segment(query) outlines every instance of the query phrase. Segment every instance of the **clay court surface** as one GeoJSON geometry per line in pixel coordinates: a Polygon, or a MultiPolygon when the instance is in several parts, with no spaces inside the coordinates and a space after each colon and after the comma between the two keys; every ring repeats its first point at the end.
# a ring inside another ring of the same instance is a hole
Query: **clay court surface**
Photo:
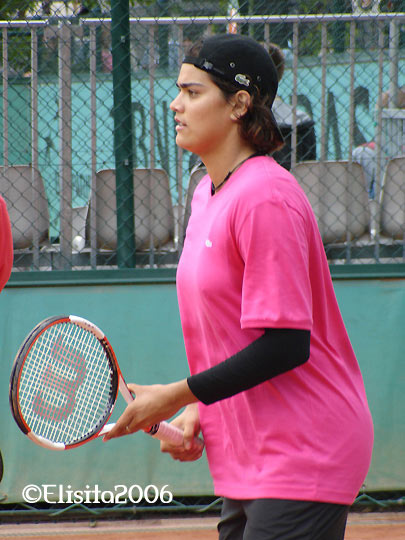
{"type": "MultiPolygon", "coordinates": [[[[70,540],[85,540],[97,537],[98,540],[128,540],[132,539],[141,540],[212,540],[217,539],[216,527],[217,517],[175,518],[116,521],[46,523],[0,524],[0,538],[8,538],[30,540],[49,540],[63,538],[70,540]]],[[[405,540],[405,512],[395,512],[391,513],[350,513],[345,540],[405,540]]]]}

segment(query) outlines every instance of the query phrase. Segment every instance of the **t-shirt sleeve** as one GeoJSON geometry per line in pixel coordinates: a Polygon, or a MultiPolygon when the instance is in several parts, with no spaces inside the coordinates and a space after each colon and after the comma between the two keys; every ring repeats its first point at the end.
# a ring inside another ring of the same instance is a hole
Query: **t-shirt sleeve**
{"type": "Polygon", "coordinates": [[[13,244],[12,239],[11,226],[9,217],[4,199],[0,195],[0,291],[2,290],[10,277],[13,261],[13,244]]]}
{"type": "Polygon", "coordinates": [[[305,218],[299,211],[284,200],[260,203],[248,211],[235,232],[241,256],[244,262],[244,271],[242,289],[241,322],[242,328],[257,328],[268,327],[281,328],[312,329],[312,296],[309,272],[308,254],[309,250],[305,218]]]}
{"type": "Polygon", "coordinates": [[[210,404],[249,389],[272,378],[287,372],[303,364],[308,360],[310,353],[310,332],[305,330],[275,329],[265,329],[264,334],[245,348],[226,360],[206,370],[187,378],[188,385],[195,396],[205,404],[210,404]]]}

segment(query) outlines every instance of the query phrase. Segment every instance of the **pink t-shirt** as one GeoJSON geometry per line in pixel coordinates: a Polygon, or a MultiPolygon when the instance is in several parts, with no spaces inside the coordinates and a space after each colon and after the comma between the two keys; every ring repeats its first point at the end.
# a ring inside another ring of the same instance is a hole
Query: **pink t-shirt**
{"type": "Polygon", "coordinates": [[[372,453],[373,428],[361,374],[339,311],[322,242],[314,215],[305,194],[292,175],[269,157],[255,157],[244,163],[214,197],[210,196],[210,177],[205,176],[196,189],[184,247],[177,273],[178,298],[186,351],[191,373],[197,373],[219,363],[244,348],[263,333],[263,328],[284,328],[307,329],[311,331],[311,353],[309,361],[302,366],[272,379],[249,390],[208,406],[199,404],[201,424],[216,494],[236,499],[283,498],[350,504],[359,492],[368,470],[372,453]]]}

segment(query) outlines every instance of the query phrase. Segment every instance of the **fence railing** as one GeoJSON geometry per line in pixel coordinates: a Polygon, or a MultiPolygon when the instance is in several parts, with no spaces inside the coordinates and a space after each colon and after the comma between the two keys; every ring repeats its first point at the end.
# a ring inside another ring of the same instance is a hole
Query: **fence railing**
{"type": "MultiPolygon", "coordinates": [[[[285,16],[144,18],[130,19],[131,95],[135,248],[135,265],[151,267],[177,264],[189,210],[189,199],[201,170],[191,173],[197,157],[176,147],[173,116],[168,106],[176,94],[175,80],[189,38],[229,29],[252,33],[260,28],[264,46],[271,44],[274,25],[283,25],[292,41],[284,51],[286,65],[274,111],[286,138],[286,148],[274,157],[294,173],[307,192],[316,213],[330,263],[405,261],[405,130],[405,55],[404,40],[405,14],[337,15],[291,15],[285,16]],[[329,37],[335,24],[341,25],[347,41],[343,52],[332,51],[329,37]],[[318,44],[311,55],[306,54],[305,44],[309,38],[318,44]]],[[[0,21],[2,44],[1,108],[2,140],[0,147],[0,192],[8,204],[14,236],[15,270],[91,269],[117,267],[117,234],[116,167],[114,149],[114,91],[111,54],[111,19],[73,19],[63,18],[50,20],[0,21]],[[16,61],[15,40],[29,48],[29,57],[16,61]]]]}

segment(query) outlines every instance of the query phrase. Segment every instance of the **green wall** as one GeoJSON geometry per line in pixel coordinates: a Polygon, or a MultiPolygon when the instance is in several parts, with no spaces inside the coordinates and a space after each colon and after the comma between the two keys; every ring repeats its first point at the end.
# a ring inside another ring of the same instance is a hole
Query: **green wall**
{"type": "MultiPolygon", "coordinates": [[[[83,272],[15,273],[0,297],[0,340],[2,353],[0,367],[0,446],[4,461],[4,476],[0,486],[0,498],[5,502],[22,501],[21,490],[27,484],[63,484],[79,490],[97,484],[104,490],[112,489],[117,484],[146,486],[153,483],[159,487],[167,484],[174,495],[212,494],[212,486],[205,458],[196,463],[181,464],[160,453],[158,442],[141,433],[104,444],[100,439],[69,452],[52,452],[32,444],[17,428],[9,411],[8,386],[11,365],[20,343],[32,327],[41,319],[58,314],[78,314],[93,321],[102,328],[111,341],[126,379],[143,384],[172,381],[187,376],[187,367],[179,320],[173,270],[83,272]]],[[[397,270],[384,278],[372,268],[366,275],[364,265],[359,273],[341,267],[335,270],[334,284],[340,306],[362,370],[375,425],[375,444],[373,460],[366,484],[366,490],[405,489],[405,454],[403,450],[405,423],[403,412],[405,408],[405,366],[403,359],[405,336],[402,328],[405,317],[405,274],[398,264],[397,270]]],[[[124,402],[120,397],[113,419],[123,410],[124,402]]]]}
{"type": "Polygon", "coordinates": [[[404,450],[405,432],[405,365],[404,360],[405,340],[404,324],[405,318],[405,279],[391,279],[344,281],[335,280],[335,289],[345,322],[362,371],[375,428],[375,442],[371,467],[366,483],[366,488],[374,490],[405,489],[405,454],[404,450]]]}

